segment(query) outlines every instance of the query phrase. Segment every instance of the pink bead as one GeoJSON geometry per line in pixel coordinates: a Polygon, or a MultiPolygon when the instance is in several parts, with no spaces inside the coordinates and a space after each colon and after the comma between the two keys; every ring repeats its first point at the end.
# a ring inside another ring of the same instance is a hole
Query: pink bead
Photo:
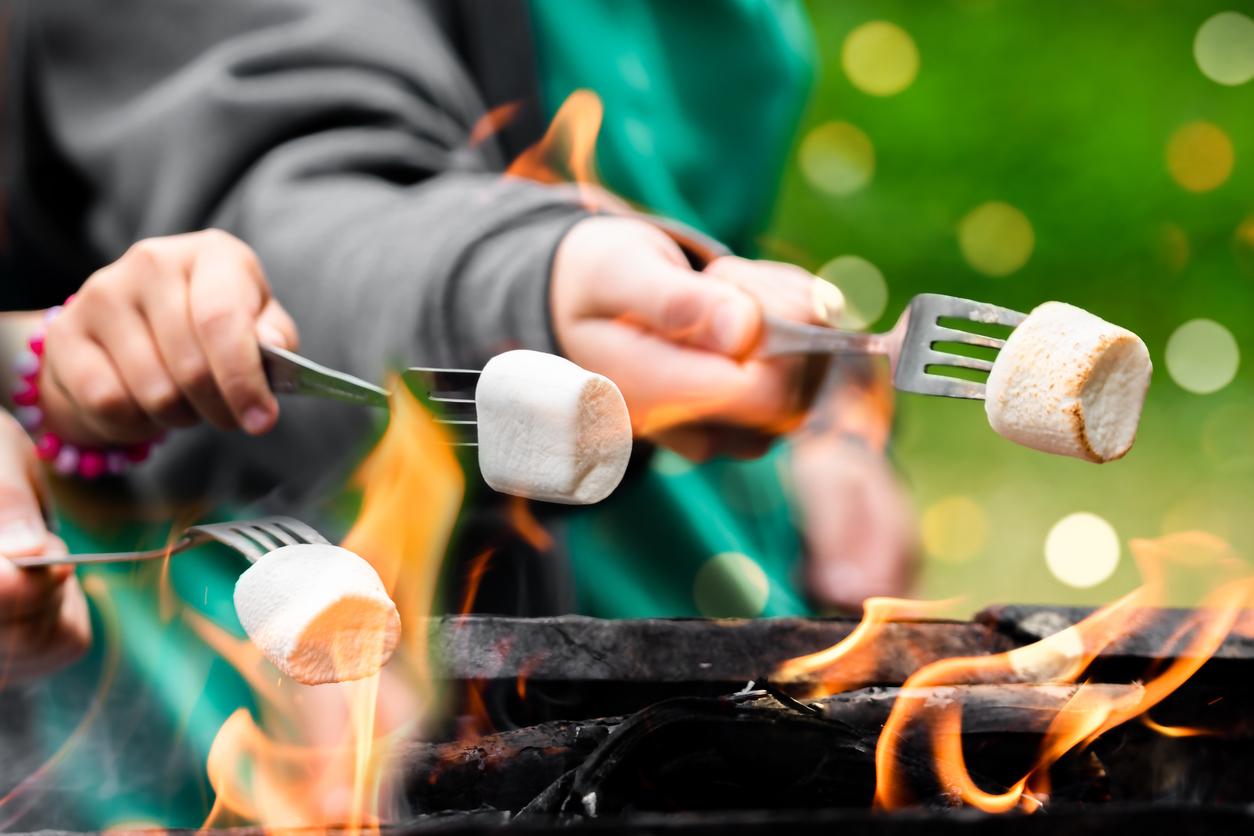
{"type": "Polygon", "coordinates": [[[24,381],[16,387],[13,396],[13,400],[16,405],[23,406],[36,406],[39,400],[39,390],[37,384],[24,381]]]}
{"type": "Polygon", "coordinates": [[[34,432],[43,423],[43,412],[38,406],[19,406],[14,411],[14,415],[23,428],[29,432],[34,432]]]}
{"type": "Polygon", "coordinates": [[[39,458],[44,461],[52,461],[57,458],[63,446],[60,437],[53,433],[45,433],[40,436],[36,442],[36,451],[39,458]]]}
{"type": "Polygon", "coordinates": [[[151,442],[141,442],[127,446],[125,449],[125,455],[130,462],[136,463],[141,462],[148,458],[151,450],[151,442]]]}
{"type": "Polygon", "coordinates": [[[54,462],[54,468],[58,474],[69,476],[77,472],[79,461],[79,452],[77,448],[72,445],[63,443],[62,447],[58,453],[54,462]]]}
{"type": "Polygon", "coordinates": [[[37,334],[29,339],[28,345],[31,353],[38,357],[42,357],[44,352],[45,342],[44,334],[37,334]]]}
{"type": "Polygon", "coordinates": [[[33,375],[37,375],[40,369],[41,362],[38,356],[30,350],[26,350],[17,355],[14,361],[14,368],[17,374],[24,378],[29,378],[33,375]]]}
{"type": "Polygon", "coordinates": [[[85,479],[95,479],[105,474],[107,467],[106,455],[99,450],[93,449],[87,449],[80,452],[78,464],[78,474],[85,479]]]}

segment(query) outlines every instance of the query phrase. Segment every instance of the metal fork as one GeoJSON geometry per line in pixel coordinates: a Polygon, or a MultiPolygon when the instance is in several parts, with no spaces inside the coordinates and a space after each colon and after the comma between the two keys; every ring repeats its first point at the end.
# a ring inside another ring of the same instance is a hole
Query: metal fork
{"type": "Polygon", "coordinates": [[[939,342],[1001,350],[1005,340],[939,324],[942,318],[965,320],[972,323],[1016,327],[1026,318],[1025,314],[995,305],[939,294],[923,294],[914,296],[890,332],[881,333],[852,332],[799,323],[768,316],[764,341],[758,351],[759,356],[769,357],[796,354],[847,354],[880,355],[888,357],[896,390],[953,398],[984,399],[986,383],[937,374],[931,370],[938,368],[958,368],[989,372],[994,361],[957,354],[936,348],[939,342]]]}
{"type": "MultiPolygon", "coordinates": [[[[323,366],[287,350],[262,344],[261,351],[264,365],[272,390],[277,394],[298,394],[325,397],[354,404],[387,409],[389,404],[389,394],[387,390],[354,376],[323,366]]],[[[412,367],[401,373],[402,381],[412,389],[424,391],[430,401],[440,404],[441,414],[436,421],[449,427],[456,439],[455,446],[477,446],[477,419],[474,394],[480,372],[473,370],[412,367]]]]}
{"type": "Polygon", "coordinates": [[[186,528],[180,538],[168,547],[140,551],[86,554],[42,555],[9,558],[17,567],[30,568],[59,565],[73,565],[139,561],[166,558],[213,540],[234,549],[253,563],[268,553],[286,545],[328,542],[319,532],[305,523],[289,517],[276,516],[254,520],[196,525],[186,528]]]}

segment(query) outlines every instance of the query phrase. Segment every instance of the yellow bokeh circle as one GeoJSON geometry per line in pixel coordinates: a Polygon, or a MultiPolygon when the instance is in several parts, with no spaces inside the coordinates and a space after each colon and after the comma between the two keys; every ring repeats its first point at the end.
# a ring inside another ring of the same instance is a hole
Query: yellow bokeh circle
{"type": "Polygon", "coordinates": [[[1200,192],[1212,190],[1223,184],[1231,174],[1236,159],[1232,141],[1222,129],[1210,122],[1199,121],[1187,124],[1176,130],[1169,139],[1166,150],[1167,166],[1170,175],[1177,184],[1186,190],[1200,192]]]}
{"type": "Polygon", "coordinates": [[[990,201],[976,207],[959,222],[958,235],[960,249],[966,262],[977,271],[991,277],[1004,277],[1022,268],[1030,258],[1035,244],[1034,230],[1026,215],[1014,206],[1000,201],[990,201]]]}
{"type": "Polygon", "coordinates": [[[843,328],[858,330],[866,328],[880,318],[886,308],[888,297],[888,287],[881,272],[874,264],[856,255],[842,255],[828,262],[820,268],[818,275],[838,288],[844,296],[844,308],[838,324],[843,328]]]}
{"type": "Polygon", "coordinates": [[[1045,541],[1045,559],[1051,574],[1062,583],[1075,588],[1088,588],[1108,580],[1119,565],[1120,547],[1117,533],[1111,524],[1097,515],[1086,512],[1076,512],[1063,517],[1050,530],[1045,541]]]}
{"type": "Polygon", "coordinates": [[[945,562],[960,563],[974,558],[985,547],[989,528],[987,516],[982,507],[974,500],[965,496],[949,496],[940,500],[926,509],[921,519],[921,534],[924,547],[928,555],[945,562]]]}
{"type": "Polygon", "coordinates": [[[1217,83],[1230,86],[1240,85],[1254,78],[1254,20],[1243,14],[1233,11],[1224,11],[1209,17],[1199,28],[1194,40],[1194,57],[1202,73],[1217,83]]]}
{"type": "Polygon", "coordinates": [[[830,194],[843,196],[860,190],[870,182],[875,169],[875,155],[872,143],[865,133],[855,126],[846,122],[834,121],[816,127],[807,134],[800,147],[799,160],[803,175],[812,187],[830,194]]]}
{"type": "Polygon", "coordinates": [[[1239,367],[1240,355],[1237,343],[1231,332],[1221,324],[1209,319],[1196,319],[1185,323],[1175,330],[1169,338],[1166,347],[1166,364],[1169,375],[1180,387],[1197,394],[1207,394],[1215,392],[1227,386],[1235,376],[1239,367]]]}
{"type": "Polygon", "coordinates": [[[900,27],[887,21],[873,21],[857,26],[845,39],[842,50],[842,66],[851,83],[863,92],[878,96],[889,96],[902,92],[915,80],[919,67],[919,54],[914,41],[908,33],[900,27]]]}

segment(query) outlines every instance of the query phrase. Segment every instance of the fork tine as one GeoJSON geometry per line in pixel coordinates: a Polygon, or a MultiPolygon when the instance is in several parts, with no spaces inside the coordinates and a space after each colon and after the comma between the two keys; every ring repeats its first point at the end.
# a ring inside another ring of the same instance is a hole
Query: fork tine
{"type": "Polygon", "coordinates": [[[256,521],[249,526],[250,529],[271,538],[281,546],[294,545],[300,542],[300,539],[294,536],[289,532],[269,521],[256,521]]]}
{"type": "Polygon", "coordinates": [[[324,543],[328,542],[324,536],[311,526],[297,519],[281,516],[269,518],[265,521],[269,526],[281,529],[289,534],[299,543],[324,543]]]}
{"type": "Polygon", "coordinates": [[[999,349],[1004,346],[1005,340],[939,325],[935,325],[931,330],[932,348],[938,342],[956,342],[995,349],[999,349]]]}
{"type": "Polygon", "coordinates": [[[993,361],[933,350],[929,352],[929,356],[925,363],[924,371],[928,374],[927,367],[935,365],[971,369],[990,373],[993,367],[993,361]]]}
{"type": "Polygon", "coordinates": [[[897,389],[921,394],[957,398],[981,400],[985,398],[985,384],[978,382],[931,374],[921,374],[914,377],[895,379],[894,384],[897,389]]]}
{"type": "Polygon", "coordinates": [[[265,548],[253,538],[241,531],[232,523],[217,523],[193,526],[187,529],[187,533],[198,538],[204,538],[216,541],[233,549],[242,554],[253,562],[260,559],[270,548],[265,548]]]}
{"type": "Polygon", "coordinates": [[[287,544],[278,538],[273,536],[265,529],[249,523],[241,525],[237,524],[232,530],[244,537],[248,538],[261,546],[264,554],[287,544]]]}

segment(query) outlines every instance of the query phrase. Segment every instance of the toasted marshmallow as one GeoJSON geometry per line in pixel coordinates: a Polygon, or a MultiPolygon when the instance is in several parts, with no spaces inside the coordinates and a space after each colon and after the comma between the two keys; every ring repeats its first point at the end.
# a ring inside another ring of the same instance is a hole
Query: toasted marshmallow
{"type": "Polygon", "coordinates": [[[1133,443],[1152,370],[1148,349],[1137,335],[1074,306],[1058,302],[1047,302],[1037,307],[1010,335],[995,361],[987,383],[985,407],[991,426],[1005,438],[1038,450],[1100,462],[1124,457],[1133,443]]]}
{"type": "Polygon", "coordinates": [[[499,492],[561,504],[589,504],[601,501],[617,487],[626,469],[632,447],[631,423],[625,401],[614,383],[563,358],[535,351],[515,350],[493,357],[482,371],[475,394],[478,424],[478,454],[481,473],[489,486],[499,492]]]}
{"type": "Polygon", "coordinates": [[[234,600],[239,620],[252,641],[282,672],[300,682],[311,685],[359,679],[375,674],[390,658],[398,642],[401,630],[399,613],[374,568],[355,553],[331,544],[287,545],[265,555],[242,574],[235,585],[234,600]]]}

